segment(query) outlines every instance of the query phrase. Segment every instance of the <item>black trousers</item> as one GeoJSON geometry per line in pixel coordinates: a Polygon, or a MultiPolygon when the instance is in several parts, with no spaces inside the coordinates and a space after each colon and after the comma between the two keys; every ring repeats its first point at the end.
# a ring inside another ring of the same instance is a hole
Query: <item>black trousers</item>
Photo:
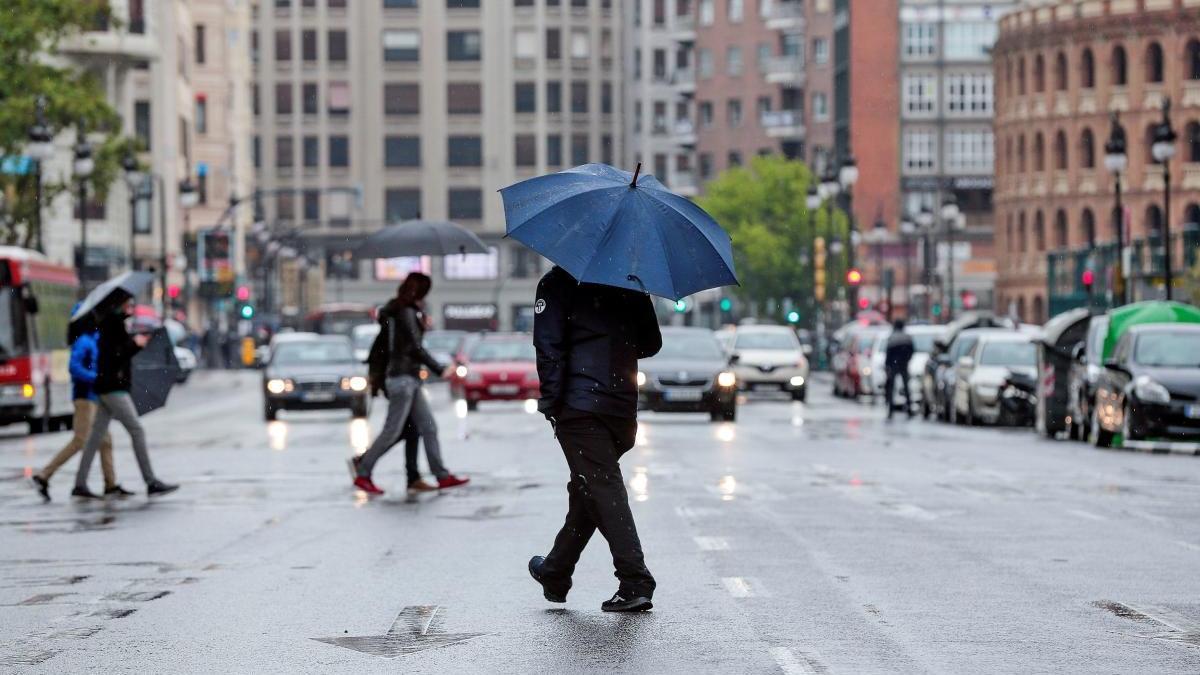
{"type": "Polygon", "coordinates": [[[898,369],[888,368],[885,374],[885,399],[889,417],[892,416],[894,409],[894,383],[896,379],[900,380],[904,395],[905,406],[904,410],[911,416],[912,412],[911,399],[908,379],[907,374],[907,367],[898,369]]]}
{"type": "Polygon", "coordinates": [[[569,503],[566,519],[545,562],[543,570],[548,581],[559,586],[564,593],[570,586],[575,566],[594,532],[598,529],[609,545],[620,590],[623,594],[653,597],[655,582],[645,563],[619,464],[619,458],[634,445],[637,426],[635,418],[623,418],[566,409],[557,421],[556,434],[571,472],[571,479],[567,486],[569,503]]]}

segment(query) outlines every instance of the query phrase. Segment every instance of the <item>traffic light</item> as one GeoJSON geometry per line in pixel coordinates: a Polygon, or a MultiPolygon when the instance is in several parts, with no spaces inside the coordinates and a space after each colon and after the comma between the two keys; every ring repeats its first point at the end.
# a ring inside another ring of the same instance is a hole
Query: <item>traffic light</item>
{"type": "Polygon", "coordinates": [[[825,241],[823,237],[816,237],[814,240],[814,254],[813,258],[814,270],[814,295],[817,302],[824,302],[826,291],[825,287],[826,277],[825,267],[826,261],[825,241]]]}
{"type": "Polygon", "coordinates": [[[678,313],[682,313],[686,312],[688,308],[688,304],[686,299],[678,299],[674,304],[674,311],[678,313]]]}
{"type": "Polygon", "coordinates": [[[251,319],[254,317],[255,311],[253,306],[249,304],[243,304],[240,308],[240,314],[243,319],[251,319]]]}
{"type": "Polygon", "coordinates": [[[860,297],[858,300],[858,306],[860,310],[867,310],[870,306],[870,300],[865,297],[860,297]]]}
{"type": "Polygon", "coordinates": [[[1090,290],[1094,283],[1094,272],[1090,269],[1085,269],[1082,274],[1082,284],[1084,285],[1085,289],[1090,290]]]}
{"type": "Polygon", "coordinates": [[[940,317],[942,313],[942,307],[941,303],[933,303],[931,310],[932,315],[936,317],[940,317]]]}
{"type": "Polygon", "coordinates": [[[863,276],[860,270],[856,268],[852,268],[847,271],[846,278],[847,283],[849,286],[856,287],[862,283],[863,276]]]}
{"type": "Polygon", "coordinates": [[[173,284],[168,286],[167,291],[168,298],[172,300],[179,299],[181,292],[180,285],[173,284]]]}
{"type": "Polygon", "coordinates": [[[245,302],[249,300],[251,294],[249,286],[242,285],[237,287],[236,292],[236,299],[240,302],[245,302]]]}
{"type": "Polygon", "coordinates": [[[800,315],[798,311],[792,310],[787,313],[786,319],[789,324],[794,324],[798,323],[800,319],[800,315]]]}
{"type": "Polygon", "coordinates": [[[732,310],[732,303],[731,299],[727,298],[721,298],[719,305],[721,312],[728,312],[732,310]]]}

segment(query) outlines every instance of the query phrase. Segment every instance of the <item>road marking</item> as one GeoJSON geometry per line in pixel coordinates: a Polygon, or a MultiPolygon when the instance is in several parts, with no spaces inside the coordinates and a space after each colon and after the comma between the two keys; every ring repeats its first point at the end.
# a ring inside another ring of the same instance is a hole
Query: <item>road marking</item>
{"type": "Polygon", "coordinates": [[[795,656],[790,649],[783,647],[775,647],[770,649],[770,653],[783,673],[786,675],[815,675],[818,671],[814,669],[808,664],[802,661],[795,656]]]}
{"type": "Polygon", "coordinates": [[[722,585],[732,597],[736,598],[759,597],[765,597],[769,595],[763,588],[758,579],[751,577],[723,577],[721,580],[722,585]]]}
{"type": "Polygon", "coordinates": [[[1147,617],[1176,631],[1184,633],[1200,633],[1200,623],[1193,620],[1171,609],[1155,605],[1135,605],[1128,603],[1122,603],[1127,607],[1147,617]]]}
{"type": "Polygon", "coordinates": [[[722,551],[730,549],[729,541],[725,537],[707,536],[697,536],[692,538],[700,550],[709,551],[722,551]]]}
{"type": "Polygon", "coordinates": [[[1078,517],[1095,521],[1104,521],[1108,520],[1104,516],[1080,509],[1069,509],[1067,512],[1078,517]]]}

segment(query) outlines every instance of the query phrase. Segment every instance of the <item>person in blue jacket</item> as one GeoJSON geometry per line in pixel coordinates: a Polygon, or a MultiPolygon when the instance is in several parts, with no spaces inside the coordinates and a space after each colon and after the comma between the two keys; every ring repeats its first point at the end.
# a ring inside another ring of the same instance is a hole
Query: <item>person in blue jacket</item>
{"type": "MultiPolygon", "coordinates": [[[[69,326],[68,341],[71,347],[69,370],[72,382],[74,409],[72,438],[41,471],[33,475],[32,480],[44,500],[49,501],[49,480],[61,466],[82,449],[91,430],[97,409],[97,396],[94,386],[97,376],[97,368],[99,353],[97,328],[93,325],[78,322],[69,326]]],[[[132,494],[117,483],[113,465],[111,436],[106,433],[100,447],[101,463],[106,496],[126,497],[132,494]]]]}

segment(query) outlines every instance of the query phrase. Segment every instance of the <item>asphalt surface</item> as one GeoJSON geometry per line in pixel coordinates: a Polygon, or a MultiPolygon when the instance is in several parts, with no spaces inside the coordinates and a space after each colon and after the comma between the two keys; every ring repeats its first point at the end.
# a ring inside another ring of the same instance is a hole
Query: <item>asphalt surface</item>
{"type": "MultiPolygon", "coordinates": [[[[69,501],[74,461],[51,482],[55,502],[43,505],[25,479],[66,440],[65,433],[25,438],[17,428],[0,429],[0,672],[322,672],[744,672],[749,673],[1200,672],[1200,458],[1113,451],[1039,439],[1028,431],[955,428],[919,420],[886,422],[879,407],[831,399],[825,383],[816,382],[808,405],[755,398],[743,404],[736,424],[714,424],[697,415],[646,415],[635,448],[622,461],[649,564],[658,581],[654,612],[635,616],[602,614],[598,605],[617,588],[603,539],[589,546],[566,606],[546,604],[524,568],[530,555],[546,552],[565,511],[566,467],[547,424],[518,404],[484,405],[462,423],[443,391],[434,391],[448,466],[473,478],[469,487],[406,500],[400,452],[382,460],[376,478],[389,494],[370,501],[352,491],[344,460],[367,442],[369,428],[341,413],[300,413],[269,425],[263,422],[256,374],[200,374],[146,421],[157,473],[184,486],[177,494],[150,502],[143,495],[104,505],[69,501]]],[[[143,490],[124,432],[116,431],[118,473],[126,487],[143,490]]],[[[373,412],[370,430],[381,424],[381,406],[373,412]]]]}

